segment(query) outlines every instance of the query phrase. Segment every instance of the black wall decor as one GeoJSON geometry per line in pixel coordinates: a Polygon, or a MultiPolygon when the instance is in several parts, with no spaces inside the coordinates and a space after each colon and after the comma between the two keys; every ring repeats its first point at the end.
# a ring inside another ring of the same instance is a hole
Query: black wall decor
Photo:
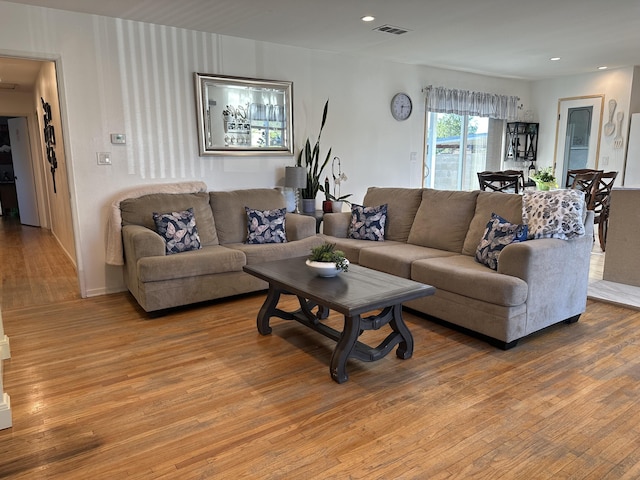
{"type": "Polygon", "coordinates": [[[57,162],[55,150],[55,144],[56,144],[54,127],[51,122],[52,118],[50,105],[41,97],[41,101],[43,110],[44,130],[44,136],[47,159],[50,165],[50,169],[52,177],[54,193],[57,193],[55,174],[57,167],[57,162]]]}

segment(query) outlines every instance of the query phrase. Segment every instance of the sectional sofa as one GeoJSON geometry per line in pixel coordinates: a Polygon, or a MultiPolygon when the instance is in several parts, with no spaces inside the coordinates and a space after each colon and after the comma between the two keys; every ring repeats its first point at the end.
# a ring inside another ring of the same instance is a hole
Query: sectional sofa
{"type": "Polygon", "coordinates": [[[284,208],[285,201],[280,191],[273,189],[257,189],[211,192],[152,193],[124,199],[117,204],[121,227],[126,285],[143,309],[148,312],[267,289],[266,283],[241,271],[244,265],[283,258],[308,255],[312,248],[326,241],[334,243],[345,252],[350,262],[435,286],[437,294],[407,303],[409,308],[479,335],[495,345],[505,349],[515,346],[518,339],[556,323],[576,321],[586,307],[590,249],[593,242],[593,213],[583,215],[584,233],[569,240],[546,238],[509,244],[501,251],[496,271],[480,263],[474,257],[491,215],[496,214],[515,224],[523,223],[523,196],[503,193],[445,191],[422,189],[370,187],[363,201],[364,206],[386,205],[386,222],[383,241],[349,238],[351,212],[324,214],[323,234],[316,234],[316,218],[288,213],[285,217],[286,243],[247,244],[247,207],[266,210],[284,208]],[[152,213],[181,211],[191,209],[202,249],[167,255],[167,243],[157,232],[152,213]]]}
{"type": "Polygon", "coordinates": [[[350,262],[435,286],[435,295],[409,302],[406,306],[435,318],[476,333],[503,349],[514,347],[518,339],[556,323],[577,321],[586,306],[590,253],[593,241],[593,212],[583,212],[584,234],[571,239],[543,238],[507,245],[500,253],[496,271],[476,261],[475,254],[493,212],[514,224],[523,224],[523,195],[502,193],[447,191],[428,189],[384,188],[368,188],[363,204],[370,207],[385,205],[387,210],[384,241],[348,238],[351,213],[324,214],[323,237],[344,251],[350,262]]]}

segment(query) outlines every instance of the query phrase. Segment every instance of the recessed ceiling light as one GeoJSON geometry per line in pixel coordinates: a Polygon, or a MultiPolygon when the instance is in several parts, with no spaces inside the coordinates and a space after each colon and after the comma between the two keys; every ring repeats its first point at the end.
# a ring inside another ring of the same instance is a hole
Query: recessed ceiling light
{"type": "Polygon", "coordinates": [[[598,70],[604,70],[608,68],[607,66],[598,66],[598,68],[597,66],[598,70]]]}
{"type": "Polygon", "coordinates": [[[366,15],[361,18],[362,21],[366,22],[370,22],[376,19],[375,18],[375,17],[370,15],[366,15]]]}
{"type": "Polygon", "coordinates": [[[560,57],[552,57],[551,56],[550,61],[558,61],[562,58],[560,57]]]}

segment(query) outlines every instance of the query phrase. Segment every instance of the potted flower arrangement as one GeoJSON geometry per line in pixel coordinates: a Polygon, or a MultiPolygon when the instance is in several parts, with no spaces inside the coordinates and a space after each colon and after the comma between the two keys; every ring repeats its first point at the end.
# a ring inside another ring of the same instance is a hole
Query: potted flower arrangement
{"type": "Polygon", "coordinates": [[[306,261],[306,265],[314,272],[323,277],[331,277],[335,276],[342,271],[348,271],[349,263],[344,254],[341,250],[336,250],[336,245],[328,242],[311,249],[311,254],[306,261]]]}
{"type": "Polygon", "coordinates": [[[307,178],[305,188],[301,189],[300,193],[303,199],[303,212],[310,213],[315,211],[315,199],[319,190],[325,191],[320,182],[322,172],[328,163],[331,155],[331,147],[329,150],[324,161],[320,161],[320,141],[322,132],[326,122],[329,100],[327,100],[324,107],[321,125],[316,142],[312,150],[310,140],[308,138],[303,149],[299,153],[296,165],[305,167],[307,171],[307,178]]]}
{"type": "Polygon", "coordinates": [[[557,188],[557,183],[556,178],[553,172],[553,169],[550,165],[549,167],[543,168],[530,177],[536,184],[537,190],[547,191],[553,188],[557,188]]]}
{"type": "Polygon", "coordinates": [[[332,167],[331,167],[333,183],[333,194],[329,193],[327,196],[332,202],[332,210],[334,213],[341,212],[343,202],[350,203],[346,199],[352,196],[352,194],[341,195],[340,187],[343,182],[347,180],[347,176],[341,171],[341,162],[339,157],[335,156],[332,161],[332,167]]]}

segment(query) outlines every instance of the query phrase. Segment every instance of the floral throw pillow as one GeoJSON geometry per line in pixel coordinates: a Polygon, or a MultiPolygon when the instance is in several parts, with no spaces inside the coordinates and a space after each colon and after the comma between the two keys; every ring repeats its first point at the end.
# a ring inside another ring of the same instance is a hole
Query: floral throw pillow
{"type": "Polygon", "coordinates": [[[184,211],[167,213],[153,213],[153,217],[156,227],[157,233],[162,236],[166,243],[166,255],[188,251],[201,249],[201,242],[197,230],[193,209],[190,208],[184,211]]]}
{"type": "Polygon", "coordinates": [[[247,240],[247,244],[287,243],[285,229],[285,218],[286,208],[275,209],[262,211],[245,207],[247,215],[247,229],[248,227],[247,240]]]}
{"type": "Polygon", "coordinates": [[[548,238],[569,239],[580,236],[585,235],[584,219],[585,199],[584,192],[576,189],[560,190],[524,192],[522,206],[522,215],[524,223],[528,225],[529,238],[548,238]]]}
{"type": "Polygon", "coordinates": [[[476,260],[494,270],[497,270],[499,256],[503,248],[512,243],[527,241],[528,229],[527,225],[517,225],[511,223],[493,212],[490,220],[487,224],[482,239],[477,248],[475,256],[476,260]]]}
{"type": "Polygon", "coordinates": [[[374,207],[366,207],[359,205],[352,205],[351,220],[349,227],[348,234],[348,238],[376,241],[384,241],[384,237],[387,212],[387,204],[374,207]]]}

